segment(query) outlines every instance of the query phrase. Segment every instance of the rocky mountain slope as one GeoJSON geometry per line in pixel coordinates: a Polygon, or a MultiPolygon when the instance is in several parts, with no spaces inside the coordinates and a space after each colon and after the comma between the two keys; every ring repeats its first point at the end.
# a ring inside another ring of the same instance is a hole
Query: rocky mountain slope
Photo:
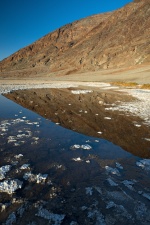
{"type": "Polygon", "coordinates": [[[95,71],[103,69],[125,67],[142,64],[150,62],[150,0],[135,0],[134,2],[127,5],[122,8],[112,12],[103,14],[95,15],[75,22],[67,25],[45,36],[34,43],[22,49],[0,62],[0,77],[10,76],[16,74],[19,76],[32,76],[42,74],[60,73],[68,75],[72,73],[91,71],[95,71]]]}

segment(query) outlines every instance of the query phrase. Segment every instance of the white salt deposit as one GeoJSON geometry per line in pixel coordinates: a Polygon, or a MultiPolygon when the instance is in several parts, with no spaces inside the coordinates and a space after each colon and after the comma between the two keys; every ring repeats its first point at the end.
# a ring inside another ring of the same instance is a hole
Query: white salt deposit
{"type": "Polygon", "coordinates": [[[23,164],[20,168],[21,170],[30,169],[30,164],[23,164]]]}
{"type": "Polygon", "coordinates": [[[10,136],[6,139],[8,139],[7,143],[17,142],[15,141],[17,141],[15,136],[10,136]]]}
{"type": "Polygon", "coordinates": [[[6,165],[1,167],[0,168],[0,180],[3,180],[5,177],[6,173],[10,171],[11,167],[11,165],[6,165]]]}
{"type": "MultiPolygon", "coordinates": [[[[0,87],[0,94],[8,93],[12,91],[18,90],[22,90],[36,88],[36,89],[41,88],[64,88],[77,87],[81,85],[83,85],[83,82],[62,82],[56,83],[52,82],[54,83],[50,83],[34,84],[24,84],[20,85],[16,84],[1,84],[0,87]]],[[[98,87],[104,89],[119,88],[117,87],[112,87],[109,83],[97,82],[84,82],[84,87],[85,86],[98,87]]],[[[92,92],[92,90],[72,90],[72,93],[75,94],[86,94],[92,92]]],[[[21,114],[22,112],[23,111],[18,112],[21,114]]],[[[18,116],[17,114],[14,116],[18,116]]],[[[40,124],[36,125],[39,126],[39,125],[40,124]]],[[[32,101],[31,103],[33,103],[32,101]]],[[[69,105],[71,105],[70,103],[69,105]]],[[[29,124],[31,124],[30,122],[29,124]]]]}
{"type": "Polygon", "coordinates": [[[113,110],[113,111],[117,110],[127,112],[140,117],[144,120],[146,124],[150,126],[150,90],[132,89],[125,89],[121,91],[123,91],[127,92],[131,95],[137,99],[131,102],[126,102],[114,107],[104,108],[107,110],[113,110]]]}
{"type": "Polygon", "coordinates": [[[73,150],[78,149],[91,150],[92,148],[89,144],[81,145],[76,144],[72,146],[69,148],[73,150]]]}
{"type": "Polygon", "coordinates": [[[63,168],[63,165],[58,165],[60,164],[53,166],[57,169],[59,169],[63,168]]]}
{"type": "Polygon", "coordinates": [[[39,137],[32,137],[32,139],[36,141],[39,140],[39,137]]]}
{"type": "Polygon", "coordinates": [[[13,156],[17,159],[21,158],[22,157],[24,156],[22,154],[18,154],[18,155],[13,156]]]}
{"type": "Polygon", "coordinates": [[[84,145],[81,145],[81,148],[85,150],[89,150],[93,148],[89,145],[87,144],[84,145]]]}
{"type": "Polygon", "coordinates": [[[80,147],[81,146],[76,144],[72,146],[71,145],[71,149],[79,149],[80,147]]]}
{"type": "Polygon", "coordinates": [[[147,141],[150,141],[150,138],[143,138],[147,141]]]}
{"type": "Polygon", "coordinates": [[[5,85],[1,84],[0,87],[0,94],[9,93],[10,91],[21,90],[36,88],[36,89],[43,88],[63,88],[78,87],[78,84],[68,83],[64,82],[66,83],[52,83],[46,84],[48,83],[38,84],[29,84],[19,85],[15,84],[9,85],[5,85]]]}
{"type": "Polygon", "coordinates": [[[85,94],[93,92],[92,90],[72,90],[71,92],[74,94],[85,94]]]}
{"type": "Polygon", "coordinates": [[[141,125],[139,124],[133,124],[137,127],[141,127],[141,125]]]}
{"type": "Polygon", "coordinates": [[[72,158],[72,160],[77,162],[81,162],[83,160],[79,157],[75,158],[72,158]]]}
{"type": "Polygon", "coordinates": [[[13,179],[15,180],[6,180],[2,182],[0,182],[0,192],[5,192],[9,194],[10,194],[14,193],[17,189],[21,189],[22,187],[23,182],[17,179],[13,179]]]}
{"type": "Polygon", "coordinates": [[[0,212],[1,212],[5,211],[9,204],[8,203],[2,204],[4,203],[0,203],[0,212]]]}
{"type": "Polygon", "coordinates": [[[26,172],[28,173],[25,173],[23,177],[25,180],[29,180],[29,182],[44,183],[45,183],[48,176],[48,174],[39,174],[41,173],[37,174],[33,174],[30,172],[26,172]]]}

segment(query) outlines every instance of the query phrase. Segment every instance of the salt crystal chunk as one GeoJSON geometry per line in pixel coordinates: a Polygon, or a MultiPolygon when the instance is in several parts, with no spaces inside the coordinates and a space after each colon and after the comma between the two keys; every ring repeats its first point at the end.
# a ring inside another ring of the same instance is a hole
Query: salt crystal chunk
{"type": "Polygon", "coordinates": [[[89,150],[93,148],[89,145],[87,144],[84,145],[81,145],[81,148],[85,150],[89,150]]]}
{"type": "Polygon", "coordinates": [[[30,167],[29,168],[30,164],[23,164],[20,169],[22,170],[31,168],[30,167]]]}
{"type": "Polygon", "coordinates": [[[24,156],[21,154],[14,156],[17,160],[18,159],[24,156]]]}
{"type": "Polygon", "coordinates": [[[2,182],[0,182],[0,192],[5,192],[9,194],[10,194],[14,193],[17,189],[21,189],[22,187],[23,182],[17,179],[13,179],[15,180],[6,180],[2,182]]]}
{"type": "Polygon", "coordinates": [[[30,172],[26,173],[25,173],[23,177],[25,180],[29,180],[31,182],[41,183],[45,183],[46,180],[48,176],[48,174],[39,174],[41,173],[37,174],[33,174],[30,172]]]}
{"type": "Polygon", "coordinates": [[[6,165],[1,167],[0,168],[0,180],[3,180],[5,178],[5,174],[10,171],[11,167],[11,165],[6,165]]]}
{"type": "Polygon", "coordinates": [[[83,160],[79,157],[75,158],[72,159],[72,160],[77,162],[78,160],[79,162],[83,160]]]}

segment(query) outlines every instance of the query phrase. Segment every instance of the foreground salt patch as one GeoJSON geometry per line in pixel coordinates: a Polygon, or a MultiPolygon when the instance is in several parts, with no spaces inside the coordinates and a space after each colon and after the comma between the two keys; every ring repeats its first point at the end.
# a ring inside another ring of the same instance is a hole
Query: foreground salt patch
{"type": "Polygon", "coordinates": [[[137,163],[135,164],[143,169],[150,171],[150,159],[142,159],[144,160],[140,160],[139,162],[135,162],[137,163]]]}
{"type": "Polygon", "coordinates": [[[40,174],[42,173],[37,174],[33,174],[30,172],[26,172],[28,173],[25,173],[23,177],[25,180],[29,180],[31,182],[41,183],[45,183],[46,180],[48,176],[48,174],[40,174]]]}
{"type": "Polygon", "coordinates": [[[6,165],[1,167],[0,168],[0,180],[3,180],[5,177],[6,173],[10,171],[11,167],[11,165],[6,165]]]}
{"type": "Polygon", "coordinates": [[[64,219],[65,217],[65,215],[63,214],[56,214],[52,213],[46,209],[45,209],[41,207],[38,209],[38,213],[34,215],[37,215],[35,216],[41,217],[47,220],[49,220],[49,223],[52,223],[54,225],[60,225],[64,219]]]}
{"type": "Polygon", "coordinates": [[[23,182],[17,179],[13,179],[15,180],[6,180],[2,182],[0,182],[0,192],[5,192],[9,194],[10,194],[14,193],[17,189],[21,189],[22,187],[23,182]]]}

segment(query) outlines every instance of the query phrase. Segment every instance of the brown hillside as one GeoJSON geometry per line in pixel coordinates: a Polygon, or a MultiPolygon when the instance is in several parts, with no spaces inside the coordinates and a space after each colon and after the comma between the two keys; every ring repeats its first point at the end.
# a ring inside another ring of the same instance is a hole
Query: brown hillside
{"type": "Polygon", "coordinates": [[[93,71],[103,69],[112,68],[127,67],[150,62],[150,0],[142,0],[140,1],[135,1],[114,12],[96,15],[75,22],[67,25],[45,36],[34,43],[22,49],[0,62],[1,71],[0,76],[3,77],[8,75],[10,76],[16,74],[19,76],[26,76],[38,74],[50,74],[56,72],[60,72],[64,74],[68,74],[78,72],[93,71]]]}

